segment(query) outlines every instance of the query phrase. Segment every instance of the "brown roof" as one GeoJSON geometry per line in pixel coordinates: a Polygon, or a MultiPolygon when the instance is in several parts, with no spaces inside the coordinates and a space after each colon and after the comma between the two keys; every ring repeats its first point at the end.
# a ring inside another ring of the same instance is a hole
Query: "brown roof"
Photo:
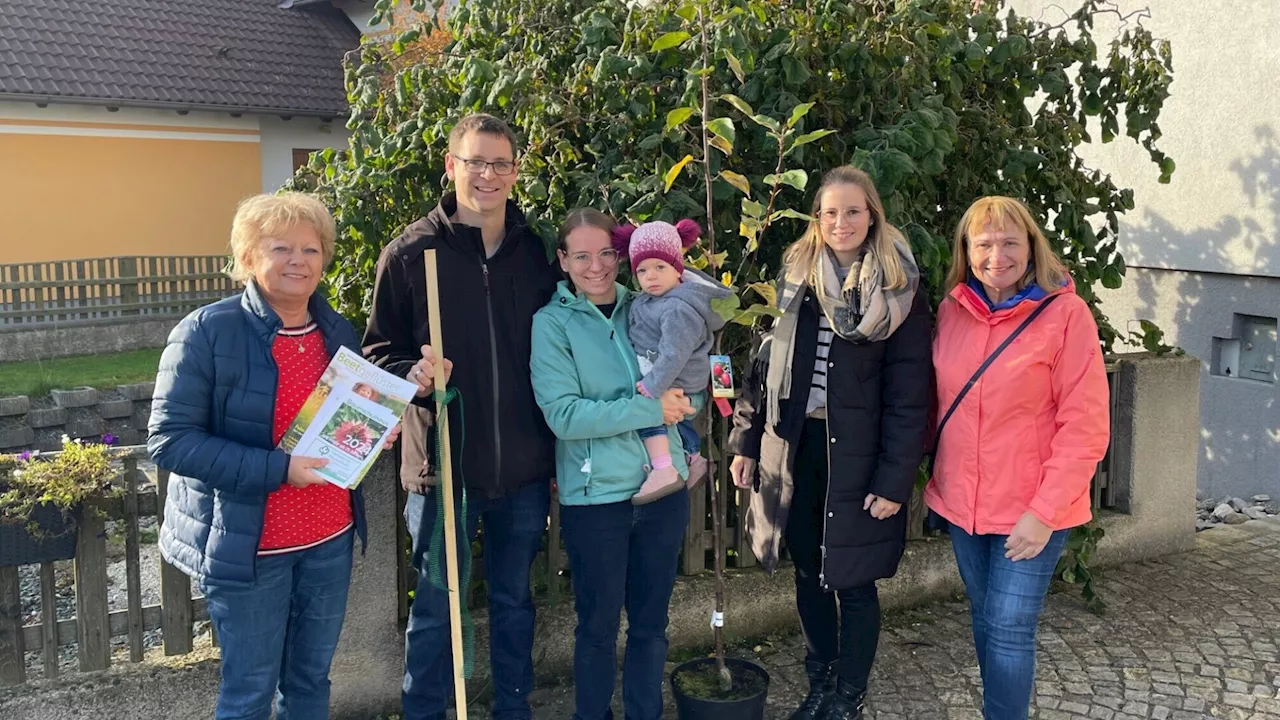
{"type": "Polygon", "coordinates": [[[282,9],[279,0],[0,0],[0,99],[28,99],[38,102],[103,102],[121,105],[339,116],[347,113],[342,66],[343,53],[359,45],[360,33],[342,12],[326,2],[282,9]]]}

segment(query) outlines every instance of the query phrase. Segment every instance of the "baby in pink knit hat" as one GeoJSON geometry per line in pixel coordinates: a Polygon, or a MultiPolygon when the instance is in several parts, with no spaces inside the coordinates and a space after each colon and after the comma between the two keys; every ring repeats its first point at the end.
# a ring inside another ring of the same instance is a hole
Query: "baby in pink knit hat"
{"type": "MultiPolygon", "coordinates": [[[[682,389],[696,410],[706,403],[710,374],[709,356],[715,333],[725,322],[711,307],[711,299],[730,296],[730,290],[705,274],[683,266],[684,250],[696,244],[701,231],[696,221],[685,219],[674,225],[661,221],[652,221],[639,226],[621,225],[613,231],[613,247],[629,257],[631,268],[642,294],[630,304],[629,333],[642,376],[636,390],[650,397],[659,397],[673,386],[682,389]]],[[[669,436],[664,426],[640,430],[649,460],[646,479],[632,501],[635,505],[652,502],[683,488],[695,486],[707,472],[707,463],[700,453],[700,439],[690,416],[678,424],[679,435],[689,460],[689,481],[683,483],[672,463],[669,436]]]]}

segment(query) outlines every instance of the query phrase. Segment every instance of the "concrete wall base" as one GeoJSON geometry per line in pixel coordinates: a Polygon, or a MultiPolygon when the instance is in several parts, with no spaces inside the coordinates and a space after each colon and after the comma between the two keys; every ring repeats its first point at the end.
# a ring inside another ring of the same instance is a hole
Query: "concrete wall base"
{"type": "Polygon", "coordinates": [[[170,332],[181,318],[173,317],[152,319],[144,317],[122,320],[105,320],[100,323],[28,328],[10,327],[0,330],[0,362],[30,361],[163,347],[170,332]]]}

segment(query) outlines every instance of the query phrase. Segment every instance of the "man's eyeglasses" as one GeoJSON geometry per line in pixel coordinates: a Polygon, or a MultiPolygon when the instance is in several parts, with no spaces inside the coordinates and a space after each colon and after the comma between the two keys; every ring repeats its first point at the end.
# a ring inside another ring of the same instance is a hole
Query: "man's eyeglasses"
{"type": "MultiPolygon", "coordinates": [[[[567,256],[571,265],[580,270],[586,269],[592,266],[593,262],[593,257],[590,253],[584,252],[579,252],[567,256]]],[[[619,260],[619,255],[617,251],[612,249],[606,249],[599,252],[595,257],[599,259],[602,266],[609,267],[616,266],[619,260]]]]}
{"type": "Polygon", "coordinates": [[[456,161],[461,163],[465,167],[467,171],[478,175],[483,173],[487,167],[491,167],[496,175],[503,176],[507,176],[513,174],[517,167],[515,162],[507,160],[491,161],[487,161],[475,158],[467,158],[455,157],[456,161]]]}

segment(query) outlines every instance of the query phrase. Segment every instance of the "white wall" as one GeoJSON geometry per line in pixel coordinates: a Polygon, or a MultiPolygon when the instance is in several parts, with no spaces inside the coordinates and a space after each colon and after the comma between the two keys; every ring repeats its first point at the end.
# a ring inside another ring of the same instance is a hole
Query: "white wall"
{"type": "Polygon", "coordinates": [[[142,133],[150,130],[164,137],[164,132],[199,132],[207,129],[243,131],[258,131],[258,122],[250,116],[233,118],[230,114],[194,111],[181,115],[172,110],[148,109],[123,107],[114,112],[110,111],[104,106],[53,103],[41,108],[34,103],[0,100],[0,119],[15,121],[35,121],[41,123],[82,123],[143,126],[132,128],[133,132],[142,133]]]}
{"type": "MultiPolygon", "coordinates": [[[[1157,183],[1159,173],[1142,148],[1127,138],[1084,147],[1081,153],[1089,164],[1112,174],[1118,186],[1134,188],[1136,208],[1121,219],[1120,248],[1130,266],[1280,277],[1280,41],[1280,3],[1275,0],[1238,0],[1230,4],[1201,0],[1117,0],[1124,14],[1149,6],[1151,17],[1142,24],[1172,44],[1174,80],[1159,121],[1163,135],[1157,144],[1178,163],[1170,185],[1157,183]]],[[[1063,9],[1040,0],[1016,0],[1009,5],[1019,13],[1056,24],[1065,18],[1063,9]]],[[[1100,52],[1106,52],[1117,28],[1115,15],[1100,15],[1094,33],[1100,52]]],[[[1071,12],[1080,6],[1079,0],[1059,4],[1071,12]]]]}
{"type": "Polygon", "coordinates": [[[315,118],[295,117],[287,121],[277,116],[260,116],[258,120],[261,140],[262,172],[263,192],[274,192],[293,176],[293,149],[347,149],[349,134],[341,120],[328,123],[315,118]]]}
{"type": "Polygon", "coordinates": [[[362,34],[369,34],[381,32],[388,29],[388,25],[385,21],[376,26],[370,26],[369,21],[374,13],[374,0],[333,0],[333,5],[343,11],[362,34]]]}
{"type": "MultiPolygon", "coordinates": [[[[1165,333],[1166,341],[1201,360],[1201,431],[1197,486],[1206,496],[1280,494],[1280,384],[1218,375],[1212,366],[1214,338],[1234,338],[1237,314],[1274,318],[1280,310],[1280,81],[1280,3],[1275,0],[1240,0],[1229,5],[1198,0],[1116,0],[1123,14],[1149,6],[1151,17],[1142,22],[1155,36],[1172,42],[1174,81],[1159,120],[1162,132],[1158,145],[1178,163],[1171,183],[1163,186],[1144,149],[1127,138],[1080,148],[1087,164],[1110,174],[1118,186],[1134,188],[1136,208],[1120,218],[1119,244],[1129,269],[1121,289],[1101,292],[1103,311],[1121,333],[1139,329],[1137,320],[1153,320],[1165,333]]],[[[1037,0],[1014,0],[1010,5],[1020,13],[1054,23],[1063,21],[1064,11],[1037,0]]],[[[1095,42],[1105,53],[1118,28],[1115,15],[1101,15],[1095,27],[1095,42]]],[[[1075,0],[1062,6],[1073,12],[1080,4],[1075,0]]],[[[1101,135],[1094,122],[1092,136],[1101,135]]]]}

